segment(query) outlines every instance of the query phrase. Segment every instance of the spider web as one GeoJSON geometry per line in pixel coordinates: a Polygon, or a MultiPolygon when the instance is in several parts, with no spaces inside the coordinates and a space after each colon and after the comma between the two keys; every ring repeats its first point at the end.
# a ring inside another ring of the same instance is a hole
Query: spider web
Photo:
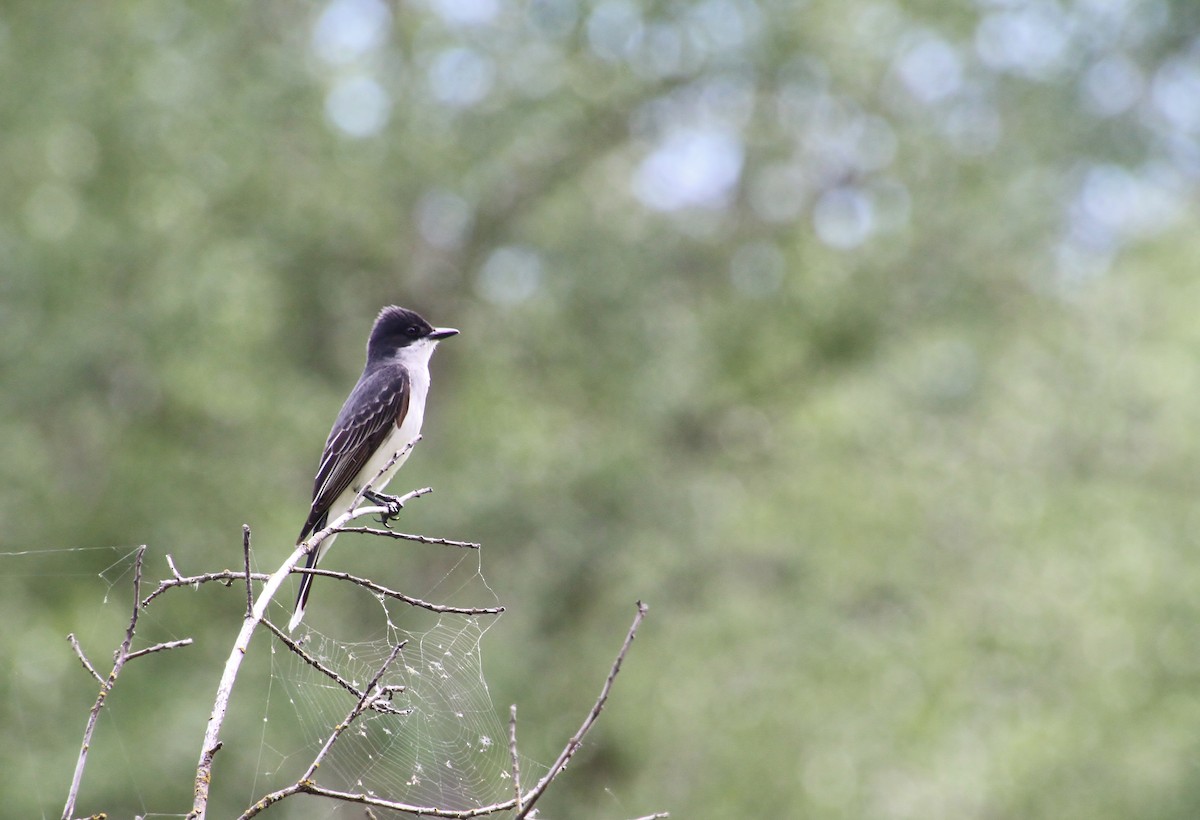
{"type": "MultiPolygon", "coordinates": [[[[492,701],[481,667],[481,640],[498,616],[429,612],[378,597],[379,617],[372,640],[354,640],[302,626],[301,649],[324,670],[277,642],[272,646],[269,720],[300,728],[303,746],[278,761],[280,771],[299,775],[359,700],[346,684],[361,692],[378,673],[397,643],[405,644],[377,685],[393,691],[382,707],[365,711],[341,734],[315,773],[315,781],[325,787],[418,806],[463,810],[508,800],[513,790],[508,732],[492,701]]],[[[460,559],[427,596],[427,600],[488,607],[498,605],[473,558],[460,559]]],[[[328,817],[362,816],[362,806],[322,800],[328,817]]],[[[314,798],[302,798],[308,817],[318,804],[314,798]]],[[[522,758],[523,773],[545,768],[522,758]]],[[[373,808],[377,816],[403,817],[402,813],[373,808]]],[[[277,620],[286,620],[285,608],[276,609],[277,620]]],[[[266,734],[263,750],[276,749],[266,734]]],[[[321,578],[323,588],[335,582],[321,578]]],[[[358,628],[356,636],[372,631],[358,628]]]]}
{"type": "MultiPolygon", "coordinates": [[[[296,781],[359,700],[345,685],[363,691],[399,642],[405,645],[378,685],[396,688],[386,706],[364,712],[340,735],[313,778],[324,787],[420,806],[462,810],[509,800],[513,791],[507,721],[495,707],[482,671],[481,641],[499,616],[428,612],[334,579],[319,578],[319,606],[294,636],[307,656],[338,676],[344,686],[266,633],[257,637],[234,691],[242,726],[262,721],[257,750],[245,748],[246,732],[224,754],[240,754],[249,767],[225,770],[214,787],[244,808],[270,791],[296,781]],[[325,625],[332,611],[354,596],[364,616],[337,628],[325,625]]],[[[0,589],[9,591],[0,605],[29,610],[32,602],[21,597],[35,580],[62,592],[64,583],[76,579],[95,596],[90,619],[81,622],[78,636],[103,675],[108,669],[108,652],[121,637],[131,601],[133,546],[0,552],[0,589]]],[[[156,785],[145,783],[146,759],[127,729],[134,705],[116,700],[103,711],[96,751],[89,760],[82,802],[91,801],[94,785],[110,774],[126,781],[126,800],[112,816],[183,817],[181,813],[161,814],[156,785]]],[[[390,566],[386,575],[407,578],[432,603],[468,607],[497,607],[497,598],[482,575],[479,551],[417,550],[410,560],[425,573],[390,566]]],[[[157,599],[141,614],[134,648],[189,635],[197,604],[188,591],[178,590],[157,599]]],[[[36,658],[41,644],[67,676],[86,676],[58,633],[52,642],[43,627],[32,638],[30,628],[9,631],[0,646],[26,636],[20,647],[8,647],[13,657],[36,658]]],[[[317,797],[295,796],[267,812],[272,818],[363,817],[363,806],[317,797]]],[[[24,782],[35,806],[61,801],[62,772],[48,777],[32,764],[26,774],[0,774],[0,782],[24,782]]],[[[152,666],[195,662],[181,650],[127,666],[117,689],[136,687],[152,666]]],[[[20,750],[38,749],[43,737],[34,719],[14,727],[20,750]]],[[[164,576],[162,554],[147,553],[142,597],[164,576]]],[[[520,756],[520,766],[526,789],[548,770],[545,764],[520,756]]],[[[241,597],[245,592],[208,583],[202,590],[219,607],[221,596],[241,597]]],[[[271,606],[272,621],[285,624],[291,611],[286,591],[271,606]]],[[[2,682],[15,686],[28,671],[14,666],[2,682]]],[[[412,815],[372,807],[376,818],[398,818],[412,815]]],[[[33,697],[37,687],[21,684],[18,701],[33,697]]],[[[81,729],[89,705],[84,699],[75,714],[81,729]]],[[[37,754],[15,753],[6,758],[10,764],[37,754]]],[[[227,739],[238,736],[231,719],[227,739]]],[[[67,743],[78,743],[73,730],[67,743]]]]}

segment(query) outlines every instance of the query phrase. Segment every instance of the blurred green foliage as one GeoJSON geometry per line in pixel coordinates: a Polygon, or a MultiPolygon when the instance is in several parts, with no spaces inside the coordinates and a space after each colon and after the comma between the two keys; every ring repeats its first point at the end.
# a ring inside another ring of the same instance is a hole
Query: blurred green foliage
{"type": "MultiPolygon", "coordinates": [[[[525,752],[548,762],[588,708],[638,597],[652,609],[599,728],[543,809],[546,817],[620,818],[669,809],[674,817],[1189,818],[1200,815],[1200,564],[1194,559],[1200,411],[1196,182],[1200,175],[1200,16],[1186,0],[947,2],[456,0],[232,3],[131,0],[105,3],[11,2],[0,9],[0,605],[3,817],[54,816],[62,804],[93,689],[62,637],[74,630],[101,668],[124,627],[129,576],[103,570],[142,542],[154,581],[170,552],[186,573],[240,566],[240,524],[251,523],[261,568],[285,556],[303,519],[320,444],[360,365],[366,332],[380,305],[399,302],[464,332],[437,353],[426,438],[394,486],[438,489],[405,511],[406,529],[484,542],[483,573],[509,611],[483,640],[484,666],[498,707],[519,703],[525,752]]],[[[204,719],[241,610],[236,589],[180,597],[146,627],[197,645],[128,667],[97,737],[79,808],[117,816],[186,810],[204,719]]],[[[378,546],[342,538],[335,562],[404,588],[378,546]]],[[[259,729],[252,719],[226,733],[230,759],[252,759],[259,729]]],[[[231,816],[254,797],[246,784],[222,793],[214,816],[231,816]]],[[[356,611],[326,609],[312,618],[353,624],[356,611]]]]}

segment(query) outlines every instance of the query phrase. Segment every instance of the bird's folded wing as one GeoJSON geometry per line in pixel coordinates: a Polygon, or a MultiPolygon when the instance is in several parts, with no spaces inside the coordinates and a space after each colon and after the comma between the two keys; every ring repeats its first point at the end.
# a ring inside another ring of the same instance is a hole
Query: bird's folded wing
{"type": "MultiPolygon", "coordinates": [[[[313,499],[309,517],[300,536],[301,541],[314,531],[324,526],[330,508],[339,496],[350,487],[351,483],[386,439],[394,426],[400,426],[407,412],[411,393],[407,376],[403,368],[382,368],[359,382],[341,410],[326,443],[314,484],[313,499]]],[[[370,481],[374,476],[364,476],[364,481],[370,481]]]]}

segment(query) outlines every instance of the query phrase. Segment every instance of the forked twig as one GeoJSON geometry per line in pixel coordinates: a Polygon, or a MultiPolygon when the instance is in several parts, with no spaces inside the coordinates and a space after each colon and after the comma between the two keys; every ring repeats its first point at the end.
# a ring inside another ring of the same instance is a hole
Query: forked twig
{"type": "Polygon", "coordinates": [[[105,682],[104,679],[97,671],[86,656],[74,633],[69,633],[67,639],[86,670],[90,673],[95,680],[103,686],[105,682]]]}
{"type": "Polygon", "coordinates": [[[99,715],[126,662],[140,656],[190,643],[191,639],[161,644],[131,653],[131,648],[140,611],[140,588],[142,577],[143,560],[147,547],[143,545],[137,550],[134,564],[132,613],[122,642],[114,656],[114,664],[107,678],[103,679],[87,659],[73,634],[67,637],[87,671],[100,683],[100,690],[89,715],[63,813],[63,820],[71,820],[75,807],[93,736],[99,715]]]}
{"type": "Polygon", "coordinates": [[[548,772],[526,796],[523,807],[514,815],[514,820],[521,820],[525,818],[549,785],[564,769],[581,744],[583,739],[599,716],[607,700],[614,681],[619,673],[625,657],[635,638],[639,627],[647,612],[647,606],[638,600],[636,614],[621,648],[613,664],[602,688],[599,696],[580,728],[570,740],[548,772]]]}
{"type": "MultiPolygon", "coordinates": [[[[101,682],[99,694],[90,712],[85,729],[79,754],[62,816],[63,820],[71,820],[77,799],[92,739],[98,718],[107,698],[128,658],[135,631],[139,613],[141,575],[146,546],[142,544],[136,552],[133,582],[133,611],[123,640],[115,655],[114,664],[107,679],[101,682]]],[[[93,667],[91,671],[94,676],[99,677],[93,667]]]]}

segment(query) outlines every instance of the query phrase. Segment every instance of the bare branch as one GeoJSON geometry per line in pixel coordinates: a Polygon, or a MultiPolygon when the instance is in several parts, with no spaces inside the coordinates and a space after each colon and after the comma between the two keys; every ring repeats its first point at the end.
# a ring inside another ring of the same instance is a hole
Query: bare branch
{"type": "Polygon", "coordinates": [[[396,502],[401,508],[410,500],[432,493],[434,488],[430,487],[424,487],[422,488],[415,489],[401,496],[397,497],[396,502]]]}
{"type": "Polygon", "coordinates": [[[509,749],[511,761],[511,770],[514,787],[515,807],[520,812],[523,804],[520,777],[519,758],[517,744],[517,705],[513,703],[510,707],[509,738],[509,749]]]}
{"type": "Polygon", "coordinates": [[[183,639],[160,643],[153,646],[132,652],[127,655],[126,660],[130,660],[157,652],[191,645],[193,641],[192,637],[183,639]]]}
{"type": "MultiPolygon", "coordinates": [[[[140,611],[140,591],[143,561],[147,546],[143,545],[136,552],[133,581],[133,604],[131,617],[124,638],[114,657],[114,664],[107,679],[102,681],[97,698],[90,712],[62,816],[63,820],[71,820],[73,815],[92,739],[100,712],[119,675],[130,655],[130,651],[140,611]]],[[[95,677],[99,677],[93,667],[90,671],[95,677]]]]}
{"type": "MultiPolygon", "coordinates": [[[[264,619],[262,623],[271,632],[290,650],[296,654],[306,663],[325,675],[347,691],[357,698],[361,698],[363,694],[358,688],[343,678],[335,671],[327,667],[309,654],[296,642],[291,639],[287,634],[268,619],[264,619]]],[[[397,715],[408,715],[411,710],[397,708],[386,702],[380,702],[371,704],[372,709],[380,712],[397,715]]]]}
{"type": "Polygon", "coordinates": [[[92,665],[86,656],[74,633],[70,633],[67,638],[79,659],[84,667],[92,676],[96,681],[102,685],[104,684],[104,679],[92,665]]]}
{"type": "Polygon", "coordinates": [[[343,572],[316,568],[294,567],[293,572],[301,574],[309,574],[332,578],[356,584],[379,594],[399,600],[414,606],[434,612],[470,615],[491,614],[500,614],[506,610],[503,606],[480,608],[457,607],[427,602],[383,586],[373,581],[343,572]]]}
{"type": "Polygon", "coordinates": [[[481,544],[474,542],[460,541],[443,538],[437,538],[414,534],[404,533],[391,530],[367,527],[342,527],[337,530],[338,533],[362,533],[418,542],[424,544],[443,545],[469,549],[479,549],[481,544]]]}
{"type": "MultiPolygon", "coordinates": [[[[424,817],[455,818],[459,820],[484,816],[514,809],[515,801],[511,800],[471,809],[457,810],[447,809],[434,806],[419,806],[375,797],[367,794],[341,791],[324,787],[309,781],[296,783],[284,790],[290,794],[303,793],[331,798],[343,802],[383,808],[424,817]]],[[[255,816],[248,812],[237,820],[255,816]]]]}
{"type": "Polygon", "coordinates": [[[647,606],[638,600],[636,614],[621,648],[617,655],[603,686],[599,696],[580,728],[570,740],[548,772],[527,796],[524,806],[514,815],[514,820],[521,820],[527,816],[529,812],[551,783],[564,769],[581,744],[583,739],[599,716],[606,702],[616,677],[619,673],[624,659],[636,636],[637,631],[647,612],[647,606]]]}

